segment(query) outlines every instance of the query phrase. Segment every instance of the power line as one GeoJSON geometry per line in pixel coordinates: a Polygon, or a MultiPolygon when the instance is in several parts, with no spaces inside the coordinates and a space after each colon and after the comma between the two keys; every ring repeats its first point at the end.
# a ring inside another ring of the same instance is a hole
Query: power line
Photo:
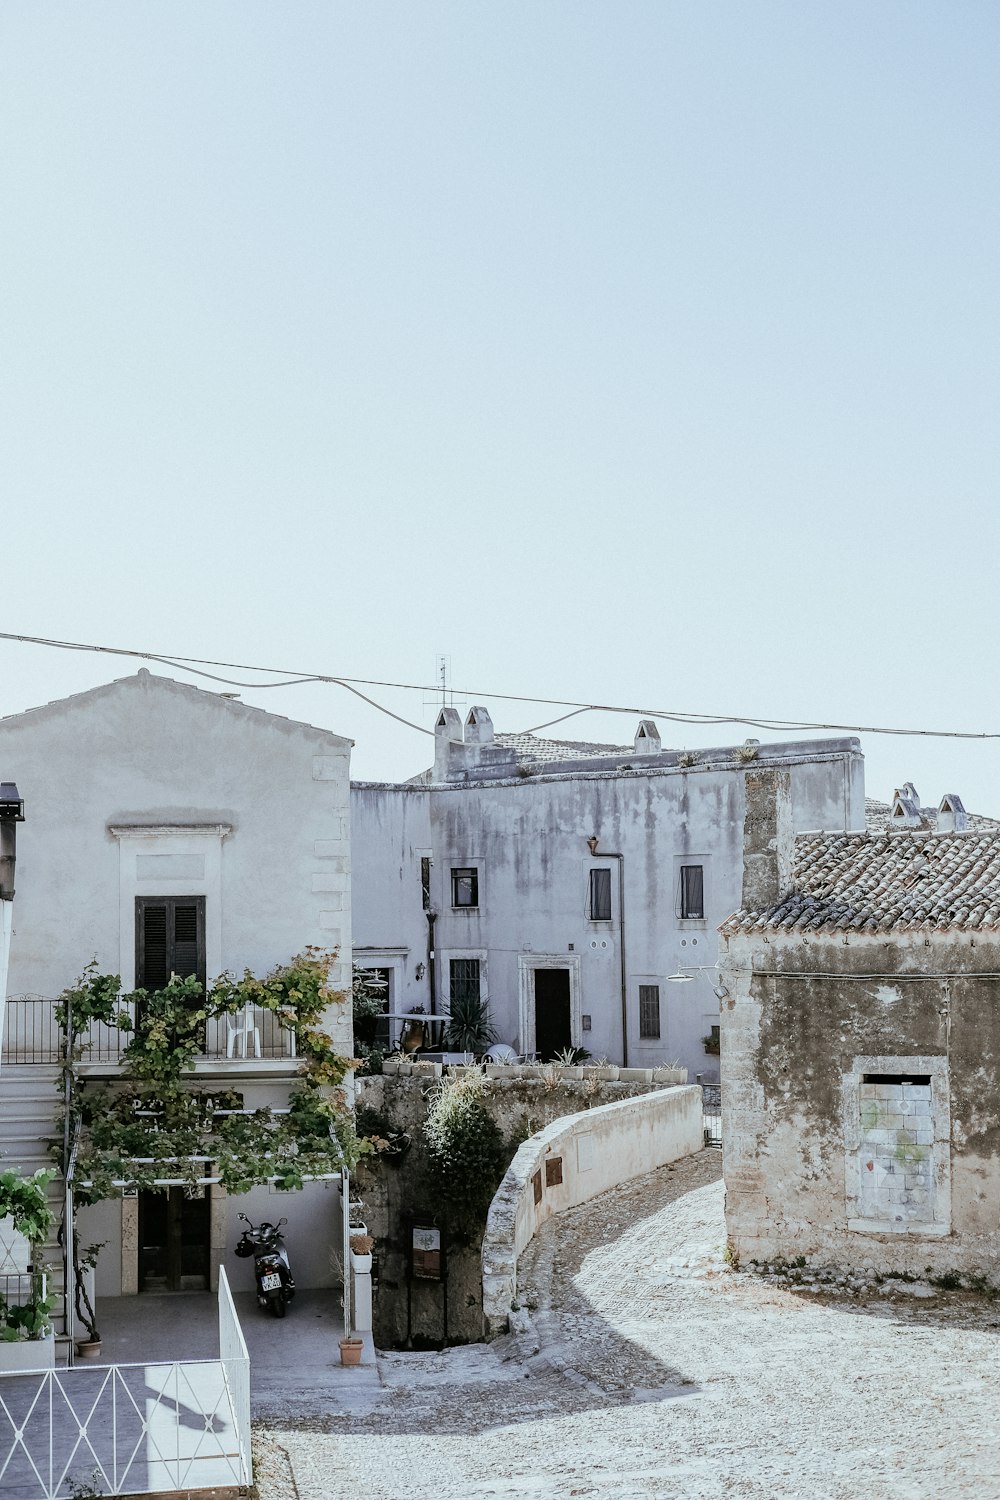
{"type": "MultiPolygon", "coordinates": [[[[9,632],[0,632],[0,640],[72,651],[86,652],[152,661],[220,683],[256,690],[321,682],[345,688],[378,710],[421,733],[433,734],[423,726],[407,720],[358,690],[363,687],[425,692],[437,691],[440,685],[354,677],[311,671],[163,654],[145,650],[59,640],[9,632]],[[234,671],[262,673],[282,679],[274,682],[240,681],[205,671],[209,666],[234,671]]],[[[460,697],[540,705],[565,709],[569,712],[523,732],[533,733],[587,711],[643,717],[704,727],[731,724],[771,731],[833,731],[844,733],[964,740],[991,741],[1000,739],[1000,732],[954,731],[777,719],[737,714],[705,714],[633,705],[621,705],[472,689],[453,689],[460,697]]]]}

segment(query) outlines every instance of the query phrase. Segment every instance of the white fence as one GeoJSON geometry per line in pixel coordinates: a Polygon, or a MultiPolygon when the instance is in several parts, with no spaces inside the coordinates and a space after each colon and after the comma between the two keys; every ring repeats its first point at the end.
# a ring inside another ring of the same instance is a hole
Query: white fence
{"type": "Polygon", "coordinates": [[[223,1272],[219,1292],[220,1360],[85,1367],[0,1375],[0,1493],[4,1500],[65,1500],[87,1484],[109,1496],[245,1485],[252,1483],[249,1424],[249,1358],[223,1272]]]}

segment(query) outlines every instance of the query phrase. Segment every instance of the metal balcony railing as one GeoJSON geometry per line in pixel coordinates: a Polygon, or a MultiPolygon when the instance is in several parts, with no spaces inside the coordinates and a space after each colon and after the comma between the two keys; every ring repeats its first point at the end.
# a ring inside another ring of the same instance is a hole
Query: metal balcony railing
{"type": "MultiPolygon", "coordinates": [[[[248,1007],[247,1011],[234,1016],[215,1016],[206,1025],[202,1058],[222,1063],[258,1057],[264,1059],[295,1058],[295,1034],[281,1025],[273,1012],[259,1007],[248,1007]]],[[[34,993],[7,997],[3,1039],[2,1064],[57,1064],[62,1060],[64,1037],[55,1015],[57,1001],[34,993]]],[[[82,1040],[84,1062],[116,1064],[121,1061],[131,1033],[96,1023],[82,1040]]]]}

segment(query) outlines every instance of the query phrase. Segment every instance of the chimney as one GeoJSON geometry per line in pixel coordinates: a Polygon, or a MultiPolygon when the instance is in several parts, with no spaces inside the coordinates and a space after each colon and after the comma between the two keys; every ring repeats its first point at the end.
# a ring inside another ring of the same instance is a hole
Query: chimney
{"type": "Polygon", "coordinates": [[[919,796],[912,782],[905,782],[902,788],[895,789],[890,811],[890,828],[918,828],[924,826],[924,822],[919,805],[919,796]]]}
{"type": "Polygon", "coordinates": [[[654,722],[649,719],[641,719],[635,735],[634,746],[634,754],[639,755],[659,754],[661,750],[661,740],[659,732],[654,722]]]}
{"type": "Polygon", "coordinates": [[[791,807],[790,772],[787,768],[749,768],[745,774],[745,805],[742,908],[749,911],[764,911],[776,904],[791,888],[794,853],[794,832],[791,807]]]}
{"type": "Polygon", "coordinates": [[[451,766],[452,750],[453,744],[462,742],[462,723],[460,715],[453,707],[442,707],[435,722],[435,740],[434,777],[435,781],[442,781],[446,779],[451,766]]]}
{"type": "Polygon", "coordinates": [[[473,705],[465,721],[465,744],[488,744],[494,741],[494,726],[488,709],[480,705],[473,705]]]}
{"type": "Polygon", "coordinates": [[[938,807],[936,824],[938,833],[952,833],[968,830],[968,817],[961,798],[957,794],[949,793],[943,797],[938,807]]]}

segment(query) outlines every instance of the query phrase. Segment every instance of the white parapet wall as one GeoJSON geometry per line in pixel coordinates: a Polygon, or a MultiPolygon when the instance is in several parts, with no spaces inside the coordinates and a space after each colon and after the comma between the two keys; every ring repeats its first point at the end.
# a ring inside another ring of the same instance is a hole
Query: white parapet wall
{"type": "Polygon", "coordinates": [[[703,1148],[702,1091],[698,1086],[680,1086],[656,1091],[560,1118],[522,1143],[491,1203],[482,1250],[484,1332],[488,1340],[508,1330],[512,1303],[516,1302],[518,1259],[540,1225],[553,1215],[584,1203],[607,1190],[703,1148]]]}

